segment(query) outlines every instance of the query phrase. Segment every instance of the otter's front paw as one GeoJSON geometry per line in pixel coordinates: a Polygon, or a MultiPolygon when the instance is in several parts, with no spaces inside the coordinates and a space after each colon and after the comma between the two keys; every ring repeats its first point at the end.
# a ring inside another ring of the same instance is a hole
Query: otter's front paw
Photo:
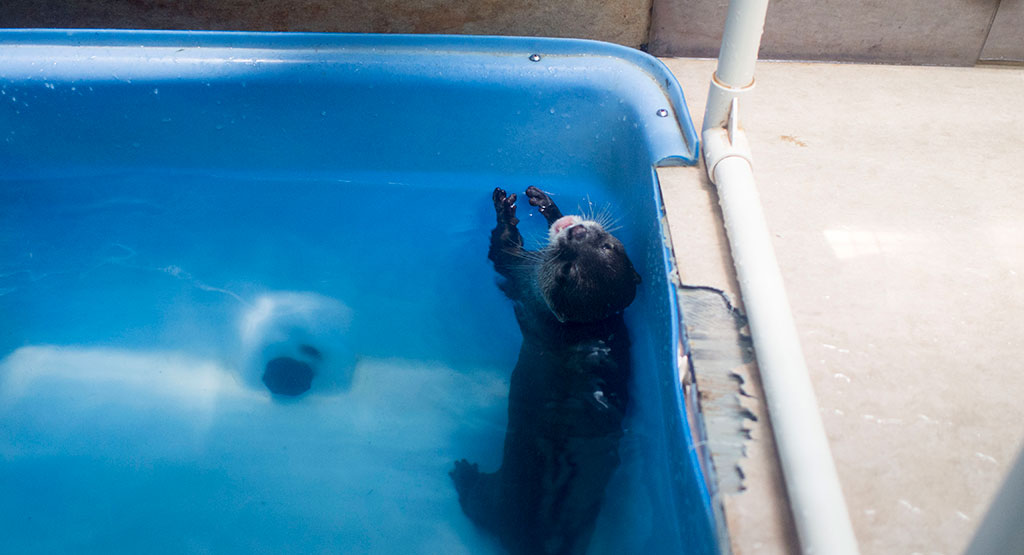
{"type": "Polygon", "coordinates": [[[507,195],[506,191],[500,188],[495,188],[492,194],[497,220],[499,224],[517,225],[519,220],[516,217],[516,194],[507,195]]]}
{"type": "Polygon", "coordinates": [[[549,225],[553,224],[556,220],[562,216],[561,212],[549,195],[533,185],[526,189],[526,194],[529,200],[530,205],[537,207],[540,212],[545,218],[549,225]]]}
{"type": "Polygon", "coordinates": [[[531,186],[526,189],[526,194],[529,200],[530,205],[543,209],[553,204],[553,202],[547,194],[535,186],[531,186]]]}

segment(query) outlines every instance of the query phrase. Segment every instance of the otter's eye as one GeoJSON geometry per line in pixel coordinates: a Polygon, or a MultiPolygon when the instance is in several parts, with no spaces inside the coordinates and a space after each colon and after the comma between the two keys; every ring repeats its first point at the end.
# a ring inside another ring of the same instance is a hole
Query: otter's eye
{"type": "Polygon", "coordinates": [[[602,245],[602,249],[610,251],[613,250],[613,246],[609,243],[605,243],[602,245]]]}
{"type": "Polygon", "coordinates": [[[562,275],[567,275],[571,272],[572,268],[572,264],[568,263],[567,263],[562,266],[561,271],[562,275]]]}

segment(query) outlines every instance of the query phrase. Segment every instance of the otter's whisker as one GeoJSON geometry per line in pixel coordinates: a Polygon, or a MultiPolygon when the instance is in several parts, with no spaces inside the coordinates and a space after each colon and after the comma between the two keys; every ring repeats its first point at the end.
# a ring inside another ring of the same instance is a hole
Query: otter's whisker
{"type": "Polygon", "coordinates": [[[598,218],[598,222],[608,233],[613,233],[623,228],[620,223],[621,219],[610,215],[603,215],[598,218]]]}
{"type": "Polygon", "coordinates": [[[580,216],[585,219],[593,221],[595,220],[595,207],[593,202],[589,194],[585,197],[586,207],[581,203],[577,205],[577,211],[580,216]]]}
{"type": "Polygon", "coordinates": [[[594,219],[603,225],[607,224],[614,225],[617,223],[617,218],[613,216],[612,211],[611,203],[605,203],[602,207],[600,211],[595,214],[594,219]]]}

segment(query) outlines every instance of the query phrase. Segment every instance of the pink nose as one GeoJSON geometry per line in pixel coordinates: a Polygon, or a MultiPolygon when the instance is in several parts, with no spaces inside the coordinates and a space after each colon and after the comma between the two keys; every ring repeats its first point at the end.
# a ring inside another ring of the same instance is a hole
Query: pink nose
{"type": "Polygon", "coordinates": [[[556,233],[571,226],[575,223],[576,219],[574,216],[563,216],[553,223],[552,226],[553,231],[556,233]]]}

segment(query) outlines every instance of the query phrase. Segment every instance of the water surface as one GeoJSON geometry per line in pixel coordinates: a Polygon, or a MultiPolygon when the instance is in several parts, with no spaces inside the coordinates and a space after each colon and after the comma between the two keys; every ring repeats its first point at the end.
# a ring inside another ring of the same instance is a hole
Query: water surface
{"type": "MultiPolygon", "coordinates": [[[[459,177],[432,175],[378,181],[260,176],[132,173],[0,181],[0,492],[0,533],[11,552],[497,553],[496,545],[472,526],[460,510],[447,473],[455,459],[465,457],[492,471],[501,459],[508,381],[521,340],[510,306],[498,289],[485,251],[493,218],[489,193],[495,185],[522,191],[528,183],[492,182],[469,185],[459,177]],[[309,344],[322,354],[324,377],[307,394],[293,399],[273,398],[259,382],[259,362],[271,349],[286,349],[309,344]]],[[[622,444],[623,465],[611,483],[592,553],[673,552],[676,538],[657,532],[670,515],[655,457],[664,457],[653,408],[645,412],[641,396],[622,444]]],[[[599,206],[606,202],[599,185],[563,182],[558,200],[567,214],[588,195],[599,206]]],[[[524,236],[544,237],[543,218],[520,206],[524,236]]]]}

